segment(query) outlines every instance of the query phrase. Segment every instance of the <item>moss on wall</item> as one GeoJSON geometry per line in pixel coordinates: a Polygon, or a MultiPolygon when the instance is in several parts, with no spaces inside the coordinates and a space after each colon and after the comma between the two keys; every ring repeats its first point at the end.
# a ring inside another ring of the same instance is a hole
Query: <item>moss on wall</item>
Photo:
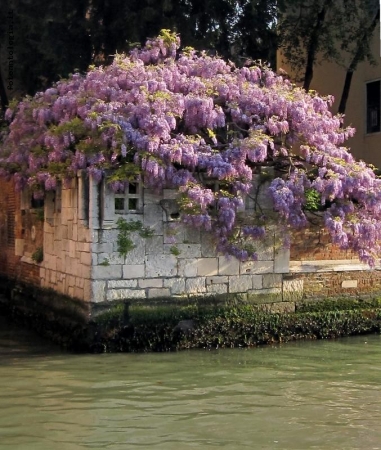
{"type": "Polygon", "coordinates": [[[71,350],[91,352],[117,352],[166,351],[195,348],[248,347],[277,342],[285,342],[298,339],[323,339],[375,332],[379,333],[381,329],[381,299],[327,299],[320,301],[302,301],[293,306],[296,312],[280,312],[272,313],[261,304],[251,304],[236,298],[220,297],[177,299],[163,299],[152,301],[127,301],[98,304],[90,304],[58,295],[53,292],[40,289],[29,290],[8,283],[1,285],[5,294],[0,300],[0,304],[11,312],[14,318],[54,341],[71,350]]]}
{"type": "Polygon", "coordinates": [[[167,351],[193,348],[248,347],[277,342],[285,342],[298,339],[323,339],[375,332],[381,332],[381,309],[379,299],[373,302],[357,303],[351,309],[349,303],[336,302],[333,306],[331,301],[322,302],[318,311],[314,311],[311,305],[303,305],[304,312],[285,314],[274,314],[264,313],[252,305],[244,305],[220,307],[192,305],[182,307],[176,306],[146,307],[142,306],[131,308],[127,324],[120,328],[109,328],[93,349],[97,351],[167,351]]]}

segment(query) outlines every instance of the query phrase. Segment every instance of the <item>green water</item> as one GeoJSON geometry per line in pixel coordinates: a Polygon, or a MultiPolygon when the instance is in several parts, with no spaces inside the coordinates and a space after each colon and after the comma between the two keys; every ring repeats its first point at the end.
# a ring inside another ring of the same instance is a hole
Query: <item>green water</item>
{"type": "Polygon", "coordinates": [[[136,449],[169,450],[200,449],[321,449],[381,449],[381,337],[373,335],[331,341],[303,342],[246,350],[195,351],[160,354],[130,354],[74,355],[65,353],[2,319],[0,323],[0,450],[68,450],[91,449],[125,450],[136,449]]]}

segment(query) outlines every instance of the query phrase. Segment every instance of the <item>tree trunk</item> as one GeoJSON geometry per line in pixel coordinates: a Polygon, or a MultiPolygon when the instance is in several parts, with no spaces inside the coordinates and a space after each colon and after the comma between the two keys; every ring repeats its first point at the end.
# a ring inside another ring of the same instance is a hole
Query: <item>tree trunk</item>
{"type": "Polygon", "coordinates": [[[319,45],[319,35],[320,31],[325,19],[326,14],[333,0],[326,0],[317,16],[317,21],[312,31],[308,46],[307,55],[306,71],[305,72],[303,87],[308,92],[313,76],[313,69],[319,45]]]}
{"type": "Polygon", "coordinates": [[[372,36],[380,17],[380,9],[379,7],[371,23],[368,28],[365,28],[364,32],[358,44],[357,49],[349,66],[347,70],[343,89],[339,106],[338,113],[343,114],[345,113],[347,101],[349,96],[353,74],[357,67],[360,62],[364,60],[364,49],[366,48],[367,40],[372,36]]]}

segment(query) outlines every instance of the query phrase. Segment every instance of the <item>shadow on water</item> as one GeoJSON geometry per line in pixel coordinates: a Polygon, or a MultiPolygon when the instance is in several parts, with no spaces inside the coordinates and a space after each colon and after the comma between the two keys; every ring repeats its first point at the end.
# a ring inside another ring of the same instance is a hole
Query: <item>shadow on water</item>
{"type": "Polygon", "coordinates": [[[6,315],[0,315],[0,364],[3,365],[11,361],[15,357],[19,357],[17,358],[45,355],[49,354],[50,355],[63,353],[63,351],[60,347],[53,344],[48,340],[41,337],[32,331],[18,324],[14,323],[10,317],[6,315]]]}
{"type": "Polygon", "coordinates": [[[184,351],[176,353],[78,355],[67,353],[4,317],[0,317],[0,385],[2,389],[0,400],[0,450],[84,450],[88,449],[129,450],[180,450],[190,449],[211,450],[223,448],[227,450],[305,450],[309,449],[330,450],[381,450],[381,336],[375,335],[328,341],[299,342],[251,349],[235,349],[212,351],[184,351]]]}

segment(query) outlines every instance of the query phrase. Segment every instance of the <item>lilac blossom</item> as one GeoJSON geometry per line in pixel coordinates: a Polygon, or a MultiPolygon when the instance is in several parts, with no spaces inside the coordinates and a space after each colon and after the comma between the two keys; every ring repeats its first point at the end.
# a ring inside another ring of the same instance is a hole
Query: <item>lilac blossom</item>
{"type": "MultiPolygon", "coordinates": [[[[241,214],[246,196],[251,193],[253,173],[259,173],[262,165],[275,168],[273,179],[268,182],[267,193],[277,214],[275,222],[284,232],[284,245],[288,245],[288,230],[309,226],[306,193],[311,190],[319,196],[325,226],[335,244],[357,252],[361,260],[374,265],[381,254],[381,181],[365,163],[356,161],[342,144],[355,133],[353,128],[343,128],[343,117],[332,115],[330,108],[334,98],[306,92],[264,66],[236,67],[230,62],[195,51],[179,54],[180,39],[176,34],[164,30],[158,38],[148,40],[146,46],[127,55],[117,55],[109,67],[90,68],[85,76],[77,73],[7,110],[5,117],[9,124],[8,132],[2,139],[0,155],[0,175],[13,178],[19,191],[29,185],[40,196],[46,190],[54,190],[59,179],[68,182],[82,169],[98,184],[109,173],[121,168],[125,164],[135,164],[135,171],[146,186],[159,190],[166,187],[178,189],[182,205],[181,220],[189,226],[205,229],[213,235],[218,250],[242,260],[257,258],[249,244],[265,238],[267,216],[253,216],[242,222],[241,214]]],[[[114,192],[122,192],[129,180],[110,177],[109,186],[114,192]]]]}

